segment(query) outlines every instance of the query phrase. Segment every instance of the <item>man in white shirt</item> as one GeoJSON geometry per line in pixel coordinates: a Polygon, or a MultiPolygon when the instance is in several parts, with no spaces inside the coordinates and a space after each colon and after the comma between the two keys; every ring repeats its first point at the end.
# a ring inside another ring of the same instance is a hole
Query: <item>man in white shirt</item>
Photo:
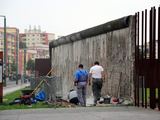
{"type": "MultiPolygon", "coordinates": [[[[90,68],[90,73],[89,71],[90,75],[90,76],[92,80],[92,90],[94,98],[94,107],[97,103],[98,100],[99,102],[101,95],[101,90],[104,77],[104,73],[103,72],[104,70],[102,66],[100,66],[98,61],[97,61],[93,64],[95,65],[90,68]]],[[[90,84],[90,79],[89,81],[89,86],[90,84]]]]}

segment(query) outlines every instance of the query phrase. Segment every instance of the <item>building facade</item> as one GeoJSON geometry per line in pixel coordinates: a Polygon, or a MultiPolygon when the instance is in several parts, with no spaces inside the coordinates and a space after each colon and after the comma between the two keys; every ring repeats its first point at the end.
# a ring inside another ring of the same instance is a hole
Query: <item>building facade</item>
{"type": "Polygon", "coordinates": [[[40,27],[39,25],[37,29],[35,25],[34,28],[31,28],[31,26],[29,26],[29,29],[25,29],[24,33],[20,33],[20,47],[22,52],[21,55],[22,59],[20,58],[23,64],[21,64],[20,68],[23,69],[23,73],[21,70],[21,75],[22,73],[26,74],[27,72],[24,67],[30,59],[35,60],[35,58],[48,58],[49,56],[49,42],[55,39],[55,34],[53,33],[42,32],[40,27]]]}
{"type": "Polygon", "coordinates": [[[24,43],[26,45],[26,49],[29,50],[34,50],[36,51],[36,55],[33,55],[33,60],[36,56],[36,58],[44,58],[49,57],[49,50],[48,46],[49,42],[55,39],[55,34],[51,33],[42,32],[40,28],[40,26],[38,26],[38,30],[34,25],[34,27],[32,30],[31,25],[28,30],[26,29],[25,28],[25,32],[20,34],[20,41],[24,43]],[[42,54],[43,52],[43,56],[42,54]]]}
{"type": "MultiPolygon", "coordinates": [[[[19,51],[18,53],[19,49],[19,29],[14,27],[7,27],[6,30],[6,72],[7,76],[11,76],[13,74],[18,74],[18,67],[17,67],[19,62],[18,61],[19,51]]],[[[0,27],[0,51],[4,51],[4,28],[2,27],[0,27]]]]}

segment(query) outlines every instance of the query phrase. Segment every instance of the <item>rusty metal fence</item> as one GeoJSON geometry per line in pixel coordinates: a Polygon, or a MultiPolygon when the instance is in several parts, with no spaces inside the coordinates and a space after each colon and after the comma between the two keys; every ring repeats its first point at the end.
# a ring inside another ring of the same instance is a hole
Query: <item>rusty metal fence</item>
{"type": "Polygon", "coordinates": [[[46,96],[46,101],[54,101],[58,98],[62,98],[62,93],[63,95],[62,88],[62,81],[61,77],[53,76],[41,76],[37,78],[30,78],[31,85],[31,89],[34,90],[39,83],[43,80],[45,80],[45,82],[40,86],[40,90],[43,90],[45,92],[46,96]]]}
{"type": "Polygon", "coordinates": [[[152,109],[158,108],[160,111],[160,7],[156,8],[157,7],[152,7],[149,11],[147,10],[142,11],[135,14],[135,63],[135,105],[137,106],[141,106],[146,108],[150,107],[152,109]]]}

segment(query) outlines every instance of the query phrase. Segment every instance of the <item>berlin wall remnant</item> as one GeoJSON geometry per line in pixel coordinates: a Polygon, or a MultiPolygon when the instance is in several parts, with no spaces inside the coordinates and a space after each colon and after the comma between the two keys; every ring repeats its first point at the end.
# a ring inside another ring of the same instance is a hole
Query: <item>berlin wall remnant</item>
{"type": "MultiPolygon", "coordinates": [[[[80,63],[84,64],[85,69],[89,70],[89,68],[93,65],[94,61],[98,60],[103,67],[106,72],[107,77],[104,84],[102,91],[102,95],[106,95],[108,94],[114,96],[119,96],[123,97],[128,96],[133,96],[133,76],[134,66],[133,68],[134,60],[134,35],[135,37],[134,28],[134,16],[128,16],[91,28],[66,36],[60,38],[54,41],[51,41],[49,45],[50,51],[51,63],[54,70],[54,74],[61,77],[63,82],[62,81],[63,97],[66,98],[67,94],[70,89],[73,88],[73,74],[77,67],[80,63]]],[[[91,87],[88,87],[88,95],[92,94],[91,93],[91,87]]]]}

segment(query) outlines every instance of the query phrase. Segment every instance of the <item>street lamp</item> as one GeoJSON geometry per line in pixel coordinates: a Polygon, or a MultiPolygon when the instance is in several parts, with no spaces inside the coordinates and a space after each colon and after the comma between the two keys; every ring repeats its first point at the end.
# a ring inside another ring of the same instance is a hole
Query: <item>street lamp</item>
{"type": "Polygon", "coordinates": [[[3,63],[4,73],[3,73],[5,76],[3,80],[3,85],[6,86],[6,65],[7,67],[6,62],[6,16],[2,15],[0,15],[0,17],[3,17],[4,19],[4,62],[3,63]]]}

